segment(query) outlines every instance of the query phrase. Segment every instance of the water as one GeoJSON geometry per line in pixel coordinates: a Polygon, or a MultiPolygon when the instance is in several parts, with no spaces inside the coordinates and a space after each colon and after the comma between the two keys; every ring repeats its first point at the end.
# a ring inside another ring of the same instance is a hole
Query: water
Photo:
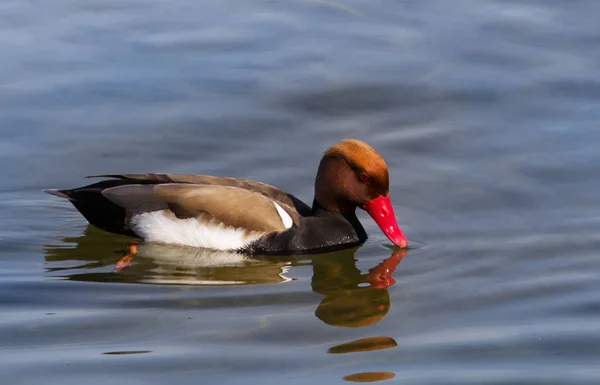
{"type": "Polygon", "coordinates": [[[0,5],[0,134],[0,347],[1,382],[9,384],[125,384],[202,383],[329,384],[363,381],[409,384],[600,384],[600,258],[600,172],[600,129],[600,54],[599,3],[595,1],[327,1],[150,1],[27,2],[7,0],[0,5]],[[390,167],[392,199],[401,227],[415,248],[398,254],[368,216],[360,216],[371,238],[363,247],[336,254],[227,263],[191,252],[148,248],[130,268],[115,274],[114,267],[128,239],[90,228],[68,203],[42,193],[41,189],[79,186],[88,174],[124,172],[204,173],[257,179],[285,189],[310,203],[316,166],[325,148],[345,137],[364,139],[380,151],[390,167]]]}

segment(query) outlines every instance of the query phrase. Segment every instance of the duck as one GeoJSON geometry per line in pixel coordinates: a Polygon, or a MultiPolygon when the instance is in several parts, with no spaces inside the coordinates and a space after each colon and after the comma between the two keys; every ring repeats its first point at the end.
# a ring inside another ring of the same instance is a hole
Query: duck
{"type": "Polygon", "coordinates": [[[68,200],[90,224],[105,231],[131,236],[145,242],[239,252],[251,255],[276,255],[321,253],[355,247],[363,244],[368,237],[356,214],[357,209],[365,210],[393,244],[405,249],[409,242],[398,226],[390,199],[388,167],[380,154],[365,142],[354,139],[346,139],[327,148],[319,164],[314,185],[314,196],[312,207],[291,194],[271,185],[248,179],[206,175],[148,173],[144,174],[117,174],[95,175],[86,178],[102,178],[99,182],[72,189],[50,189],[45,192],[68,200]]]}

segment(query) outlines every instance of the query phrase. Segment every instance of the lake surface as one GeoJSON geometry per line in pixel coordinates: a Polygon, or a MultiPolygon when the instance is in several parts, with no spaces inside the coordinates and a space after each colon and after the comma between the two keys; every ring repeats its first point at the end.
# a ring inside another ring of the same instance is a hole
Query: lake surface
{"type": "Polygon", "coordinates": [[[5,384],[337,384],[376,381],[403,384],[600,384],[600,41],[600,1],[364,1],[294,0],[286,2],[224,0],[219,2],[134,0],[30,2],[7,0],[0,4],[0,297],[0,373],[5,384]],[[213,174],[256,179],[286,189],[310,204],[316,167],[325,148],[346,136],[366,140],[382,154],[390,169],[392,200],[399,223],[414,248],[397,252],[365,213],[359,215],[370,237],[363,247],[334,254],[231,262],[209,253],[148,246],[129,268],[117,273],[114,267],[129,239],[90,228],[70,204],[40,192],[44,189],[82,186],[89,174],[159,172],[213,174]]]}

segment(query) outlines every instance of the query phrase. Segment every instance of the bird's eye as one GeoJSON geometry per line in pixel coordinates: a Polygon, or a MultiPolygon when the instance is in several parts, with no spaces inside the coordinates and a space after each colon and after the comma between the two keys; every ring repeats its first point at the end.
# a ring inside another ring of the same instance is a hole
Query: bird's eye
{"type": "Polygon", "coordinates": [[[362,173],[358,175],[360,176],[359,177],[360,181],[365,183],[369,181],[369,178],[367,174],[363,173],[362,173]]]}

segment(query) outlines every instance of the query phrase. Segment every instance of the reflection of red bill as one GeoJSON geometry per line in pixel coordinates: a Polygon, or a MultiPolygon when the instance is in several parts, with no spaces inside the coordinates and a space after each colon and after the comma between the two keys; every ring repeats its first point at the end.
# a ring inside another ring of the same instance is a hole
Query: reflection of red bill
{"type": "Polygon", "coordinates": [[[392,278],[392,274],[402,259],[407,253],[405,249],[397,251],[390,257],[385,260],[375,267],[369,270],[369,272],[366,276],[365,281],[370,283],[370,288],[379,289],[384,289],[395,284],[397,282],[392,278]]]}

